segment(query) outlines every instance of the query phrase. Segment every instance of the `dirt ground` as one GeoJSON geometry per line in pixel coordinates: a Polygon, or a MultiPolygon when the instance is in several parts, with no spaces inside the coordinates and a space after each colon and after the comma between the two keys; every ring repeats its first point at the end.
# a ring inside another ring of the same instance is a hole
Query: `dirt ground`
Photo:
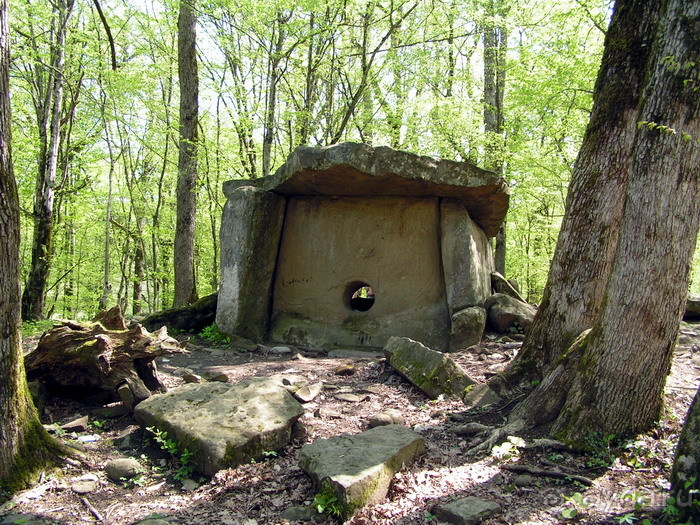
{"type": "MultiPolygon", "coordinates": [[[[59,439],[67,440],[84,450],[85,459],[43,474],[40,483],[0,506],[1,523],[84,523],[131,524],[148,518],[163,519],[172,524],[281,524],[290,522],[281,517],[286,508],[313,505],[314,490],[308,477],[297,466],[300,447],[317,439],[366,430],[370,417],[388,407],[400,410],[407,424],[426,438],[426,450],[411,467],[397,473],[384,503],[364,508],[345,523],[415,524],[436,523],[434,508],[457,497],[475,496],[501,504],[502,511],[484,524],[620,523],[667,522],[664,513],[670,467],[678,434],[700,378],[700,326],[684,324],[666,389],[666,409],[662,421],[649,432],[625,443],[601,437],[595,454],[581,455],[564,450],[530,446],[534,436],[523,436],[526,445],[519,441],[495,448],[490,454],[468,455],[468,451],[480,441],[453,433],[455,428],[473,420],[496,426],[504,421],[503,412],[518,401],[514,398],[492,413],[481,410],[466,412],[460,401],[431,400],[397,374],[382,358],[332,359],[319,352],[301,352],[283,355],[253,353],[211,346],[196,338],[187,345],[189,353],[158,359],[159,371],[169,388],[181,384],[184,367],[200,375],[224,372],[232,383],[248,377],[280,374],[326,385],[322,394],[305,406],[306,411],[296,424],[292,442],[265,461],[222,471],[212,478],[196,478],[184,485],[174,478],[175,468],[172,458],[139,432],[129,448],[118,448],[112,440],[135,422],[129,415],[115,419],[91,418],[91,427],[84,433],[64,433],[59,439]],[[114,483],[107,478],[103,465],[116,457],[134,457],[142,463],[143,473],[129,483],[114,483]],[[86,473],[97,477],[96,489],[86,494],[75,493],[71,486],[86,473]],[[354,364],[356,373],[346,376],[334,373],[341,364],[354,364]],[[334,397],[339,393],[353,393],[360,400],[344,401],[334,397]],[[546,476],[547,471],[563,472],[565,477],[546,476]],[[534,469],[535,473],[522,473],[522,467],[534,469]]],[[[481,381],[505,367],[518,349],[492,335],[476,351],[452,354],[472,377],[481,381]]],[[[89,407],[64,399],[52,399],[44,410],[44,423],[63,423],[91,412],[89,407]]],[[[315,523],[334,523],[330,517],[318,515],[315,523]]]]}

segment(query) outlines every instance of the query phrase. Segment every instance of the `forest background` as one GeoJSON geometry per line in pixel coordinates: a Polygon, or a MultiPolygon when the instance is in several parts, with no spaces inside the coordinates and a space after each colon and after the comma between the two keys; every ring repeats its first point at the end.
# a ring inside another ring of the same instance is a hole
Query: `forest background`
{"type": "MultiPolygon", "coordinates": [[[[195,273],[200,297],[218,290],[219,225],[223,204],[222,183],[229,179],[259,177],[273,172],[297,145],[324,145],[351,140],[470,162],[502,172],[512,189],[505,239],[507,276],[518,280],[529,302],[540,301],[563,212],[568,182],[591,109],[594,86],[612,3],[602,0],[450,0],[274,0],[200,0],[196,3],[199,80],[198,162],[195,273]]],[[[53,153],[56,166],[51,241],[42,249],[49,268],[44,315],[68,318],[92,317],[99,309],[118,303],[130,315],[171,307],[173,300],[173,249],[178,169],[178,0],[11,0],[13,154],[22,210],[21,260],[25,284],[30,270],[37,195],[47,189],[41,179],[53,153]],[[63,95],[56,98],[56,85],[61,84],[63,95]]],[[[700,292],[700,253],[695,253],[691,291],[700,292]]]]}

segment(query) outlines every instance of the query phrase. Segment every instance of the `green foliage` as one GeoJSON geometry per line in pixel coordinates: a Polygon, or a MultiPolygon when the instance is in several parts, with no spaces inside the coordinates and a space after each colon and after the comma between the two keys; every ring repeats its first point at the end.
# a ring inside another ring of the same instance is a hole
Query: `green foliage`
{"type": "Polygon", "coordinates": [[[168,437],[167,431],[162,431],[154,427],[147,427],[147,430],[153,434],[153,439],[160,448],[171,455],[175,463],[175,469],[173,476],[176,480],[181,481],[189,477],[195,469],[191,462],[192,453],[186,448],[181,450],[175,442],[168,437]]]}
{"type": "Polygon", "coordinates": [[[52,328],[53,328],[54,322],[52,319],[42,319],[44,320],[28,321],[24,321],[22,324],[22,338],[30,337],[42,334],[52,328]]]}
{"type": "Polygon", "coordinates": [[[205,328],[200,332],[199,337],[213,345],[218,346],[225,346],[230,345],[231,341],[229,336],[219,331],[215,322],[213,324],[205,328]]]}
{"type": "Polygon", "coordinates": [[[579,491],[570,496],[563,496],[566,502],[566,507],[561,514],[566,519],[573,519],[579,517],[587,509],[591,506],[585,499],[585,498],[579,491]]]}
{"type": "Polygon", "coordinates": [[[613,448],[615,440],[615,434],[603,435],[597,432],[587,435],[584,439],[584,446],[587,451],[586,466],[590,468],[606,468],[613,464],[616,458],[613,448]]]}
{"type": "Polygon", "coordinates": [[[516,458],[520,455],[520,449],[526,445],[525,441],[521,438],[516,436],[508,436],[506,441],[493,447],[490,454],[496,459],[502,461],[507,461],[516,458]]]}
{"type": "Polygon", "coordinates": [[[316,494],[314,497],[314,505],[317,511],[321,514],[326,514],[333,517],[338,518],[342,517],[343,513],[343,509],[342,505],[336,496],[328,489],[316,494]]]}

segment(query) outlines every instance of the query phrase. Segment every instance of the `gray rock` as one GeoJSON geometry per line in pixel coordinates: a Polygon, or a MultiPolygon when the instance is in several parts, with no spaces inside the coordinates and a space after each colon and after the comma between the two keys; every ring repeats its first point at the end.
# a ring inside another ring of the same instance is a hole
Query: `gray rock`
{"type": "Polygon", "coordinates": [[[300,454],[299,465],[312,479],[318,491],[322,493],[330,491],[337,497],[342,507],[344,517],[348,517],[356,510],[366,505],[376,504],[384,500],[390,483],[396,471],[404,465],[410,464],[424,448],[425,444],[422,437],[406,427],[397,425],[388,425],[374,428],[355,435],[345,434],[327,439],[321,439],[302,448],[300,454]]]}
{"type": "Polygon", "coordinates": [[[292,352],[291,348],[290,348],[286,346],[275,346],[270,349],[269,352],[271,354],[281,355],[282,354],[291,354],[292,352]]]}
{"type": "Polygon", "coordinates": [[[118,433],[113,440],[113,444],[120,449],[126,449],[134,447],[136,443],[136,441],[140,434],[140,428],[136,425],[130,425],[118,433]]]}
{"type": "Polygon", "coordinates": [[[448,430],[451,433],[461,436],[472,436],[484,433],[490,430],[493,428],[476,422],[466,423],[466,424],[453,427],[448,430]]]}
{"type": "Polygon", "coordinates": [[[140,464],[137,460],[130,458],[121,458],[119,459],[111,460],[106,464],[105,468],[108,478],[114,481],[119,482],[122,478],[129,479],[134,477],[143,470],[140,464]]]}
{"type": "Polygon", "coordinates": [[[396,425],[404,425],[405,421],[403,416],[399,410],[390,408],[376,414],[371,417],[368,426],[371,428],[395,424],[396,425]]]}
{"type": "Polygon", "coordinates": [[[505,294],[496,293],[488,298],[484,304],[484,308],[488,311],[488,321],[495,330],[501,333],[508,333],[516,329],[520,329],[525,332],[534,318],[536,309],[530,305],[505,294]]]}
{"type": "Polygon", "coordinates": [[[132,409],[136,401],[134,394],[130,387],[127,383],[123,383],[117,387],[117,392],[124,406],[132,409]]]}
{"type": "Polygon", "coordinates": [[[450,349],[452,352],[468,348],[474,345],[478,345],[482,338],[486,323],[486,312],[482,307],[476,306],[472,306],[461,310],[453,314],[451,319],[452,325],[450,343],[450,349]]]}
{"type": "Polygon", "coordinates": [[[301,387],[293,393],[294,397],[299,401],[303,403],[307,403],[311,401],[317,397],[321,393],[323,389],[323,383],[319,382],[309,385],[305,385],[301,387]]]}
{"type": "Polygon", "coordinates": [[[185,373],[182,377],[182,378],[185,382],[190,384],[195,383],[201,383],[202,381],[202,377],[196,374],[192,373],[185,373]]]}
{"type": "Polygon", "coordinates": [[[186,478],[182,480],[182,489],[186,491],[193,491],[199,488],[199,483],[191,479],[186,478]]]}
{"type": "Polygon", "coordinates": [[[444,522],[453,525],[476,525],[489,518],[501,510],[501,506],[496,503],[484,500],[474,497],[465,497],[443,505],[438,506],[435,510],[435,515],[438,521],[444,522]]]}
{"type": "Polygon", "coordinates": [[[353,403],[357,403],[359,402],[363,399],[361,398],[355,394],[349,393],[340,393],[333,396],[337,399],[343,401],[353,403]]]}
{"type": "Polygon", "coordinates": [[[96,491],[99,487],[99,481],[97,477],[93,474],[87,474],[73,480],[71,484],[71,490],[78,494],[85,494],[90,493],[96,491]]]}
{"type": "Polygon", "coordinates": [[[520,488],[525,487],[532,485],[534,480],[532,476],[527,474],[523,474],[516,476],[513,482],[515,486],[520,488]]]}
{"type": "Polygon", "coordinates": [[[487,385],[488,384],[477,384],[464,392],[462,399],[468,410],[469,409],[476,408],[499,403],[501,400],[500,396],[487,385]]]}
{"type": "Polygon", "coordinates": [[[164,394],[155,395],[136,406],[134,417],[142,427],[154,426],[165,431],[182,449],[186,448],[193,454],[192,461],[197,470],[211,476],[219,470],[262,458],[263,451],[277,450],[289,442],[293,423],[304,413],[304,409],[278,381],[268,378],[253,378],[236,384],[219,383],[188,384],[175,388],[164,394]]]}
{"type": "Polygon", "coordinates": [[[467,388],[475,383],[456,362],[444,354],[430,349],[419,343],[408,338],[391,337],[384,350],[390,355],[390,364],[402,375],[432,399],[436,399],[441,395],[452,397],[461,397],[467,388]]]}
{"type": "Polygon", "coordinates": [[[326,518],[317,512],[314,508],[305,506],[296,506],[285,509],[282,514],[282,518],[283,518],[291,522],[306,521],[314,522],[318,520],[322,521],[326,518]]]}
{"type": "Polygon", "coordinates": [[[328,352],[328,358],[358,359],[375,359],[384,357],[383,353],[379,352],[370,349],[364,350],[342,349],[333,349],[328,352]]]}
{"type": "Polygon", "coordinates": [[[509,280],[506,280],[504,276],[497,272],[493,272],[491,275],[491,283],[494,293],[498,293],[507,295],[523,303],[527,303],[518,290],[513,286],[509,280]]]}
{"type": "Polygon", "coordinates": [[[263,341],[269,320],[271,292],[286,203],[285,197],[251,186],[243,186],[227,193],[228,198],[222,215],[221,234],[221,284],[218,297],[216,319],[217,327],[223,332],[237,335],[256,341],[263,341]]]}
{"type": "Polygon", "coordinates": [[[484,233],[471,218],[463,203],[455,199],[442,199],[440,207],[441,254],[448,306],[452,313],[465,307],[481,305],[491,293],[491,273],[494,269],[491,245],[484,233]]]}
{"type": "Polygon", "coordinates": [[[67,431],[81,432],[85,432],[88,428],[88,416],[82,416],[60,426],[61,429],[67,431]]]}
{"type": "Polygon", "coordinates": [[[215,382],[227,383],[229,379],[228,375],[222,372],[214,371],[204,372],[204,376],[208,381],[215,382]]]}
{"type": "Polygon", "coordinates": [[[700,296],[689,295],[687,299],[685,313],[683,319],[686,320],[691,320],[695,321],[700,320],[700,296]]]}

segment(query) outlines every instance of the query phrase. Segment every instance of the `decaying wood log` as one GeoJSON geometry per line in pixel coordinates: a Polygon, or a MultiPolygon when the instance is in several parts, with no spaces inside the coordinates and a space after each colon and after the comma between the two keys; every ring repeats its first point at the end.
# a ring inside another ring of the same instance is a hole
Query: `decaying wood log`
{"type": "Polygon", "coordinates": [[[25,356],[25,365],[29,381],[41,381],[51,389],[76,397],[83,397],[104,393],[106,399],[115,400],[120,398],[128,408],[150,396],[151,392],[166,391],[165,386],[158,376],[154,358],[165,355],[186,352],[177,341],[168,335],[165,327],[151,333],[138,324],[129,330],[108,330],[101,323],[85,324],[69,321],[46,332],[41,338],[36,349],[25,356]]]}
{"type": "Polygon", "coordinates": [[[207,296],[203,297],[192,305],[183,307],[174,308],[151,314],[140,321],[142,325],[151,330],[166,326],[172,330],[176,329],[185,332],[199,332],[214,323],[216,314],[218,296],[218,292],[207,296]]]}

